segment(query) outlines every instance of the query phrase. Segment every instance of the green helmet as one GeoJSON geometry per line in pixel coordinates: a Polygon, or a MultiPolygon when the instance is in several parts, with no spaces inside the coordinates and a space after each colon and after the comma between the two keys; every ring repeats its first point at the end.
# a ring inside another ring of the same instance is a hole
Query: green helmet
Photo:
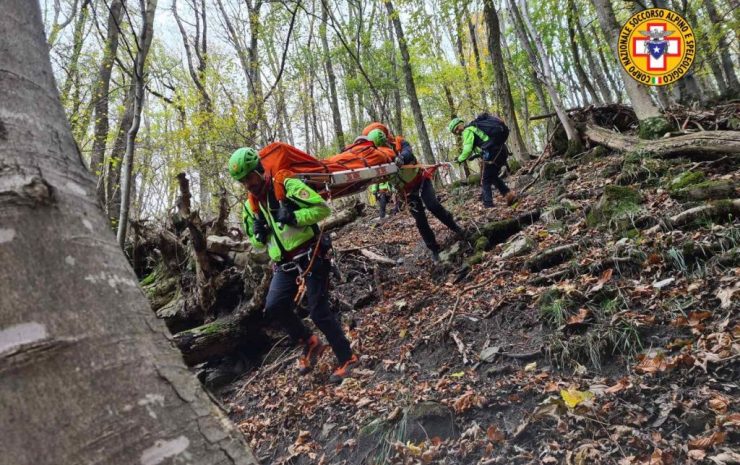
{"type": "Polygon", "coordinates": [[[247,175],[258,167],[260,159],[256,150],[250,147],[243,147],[234,151],[229,160],[229,172],[233,179],[237,181],[241,180],[247,175]]]}
{"type": "Polygon", "coordinates": [[[450,132],[454,132],[454,130],[459,124],[464,123],[464,122],[463,118],[456,117],[452,119],[448,125],[448,129],[450,132]]]}
{"type": "Polygon", "coordinates": [[[376,147],[385,146],[387,142],[387,138],[385,134],[382,130],[378,129],[374,129],[369,132],[367,136],[368,140],[372,141],[376,147]]]}

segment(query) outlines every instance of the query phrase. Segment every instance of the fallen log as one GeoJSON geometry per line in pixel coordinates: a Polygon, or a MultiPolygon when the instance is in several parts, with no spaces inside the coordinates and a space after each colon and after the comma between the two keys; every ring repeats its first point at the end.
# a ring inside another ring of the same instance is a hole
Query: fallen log
{"type": "MultiPolygon", "coordinates": [[[[665,220],[666,226],[674,228],[680,228],[705,221],[724,222],[731,218],[740,218],[740,199],[722,200],[709,203],[686,210],[665,220]]],[[[663,225],[659,224],[647,230],[648,235],[658,232],[663,225]]]]}
{"type": "Polygon", "coordinates": [[[361,249],[360,252],[363,256],[373,262],[393,266],[397,265],[395,261],[389,258],[373,252],[369,250],[365,249],[361,249]]]}
{"type": "Polygon", "coordinates": [[[704,131],[693,134],[655,140],[643,140],[622,134],[594,125],[587,125],[584,134],[587,138],[596,143],[613,149],[627,152],[640,150],[652,153],[660,157],[684,157],[700,160],[712,160],[723,157],[737,158],[740,154],[740,131],[704,131]]]}
{"type": "Polygon", "coordinates": [[[331,216],[319,224],[320,227],[325,233],[344,226],[356,220],[361,215],[365,208],[365,204],[357,201],[354,205],[331,216]]]}

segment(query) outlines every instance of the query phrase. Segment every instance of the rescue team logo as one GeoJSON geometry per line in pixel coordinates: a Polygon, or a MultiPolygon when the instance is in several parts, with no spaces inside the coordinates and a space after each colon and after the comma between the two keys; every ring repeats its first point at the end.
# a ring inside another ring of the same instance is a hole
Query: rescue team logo
{"type": "Polygon", "coordinates": [[[633,15],[622,27],[618,40],[618,50],[619,60],[622,66],[632,78],[646,85],[660,86],[674,83],[686,74],[694,61],[696,50],[695,37],[692,29],[686,20],[674,11],[660,8],[653,8],[641,11],[633,15]]]}

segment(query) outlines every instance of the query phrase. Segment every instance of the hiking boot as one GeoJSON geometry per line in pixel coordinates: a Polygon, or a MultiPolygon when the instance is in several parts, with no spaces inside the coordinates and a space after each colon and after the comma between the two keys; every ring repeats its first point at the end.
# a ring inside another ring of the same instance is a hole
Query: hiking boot
{"type": "Polygon", "coordinates": [[[299,369],[299,374],[304,375],[308,373],[313,369],[326,347],[316,335],[312,335],[304,345],[303,354],[300,358],[298,363],[299,369]]]}
{"type": "Polygon", "coordinates": [[[359,358],[354,354],[345,362],[336,369],[331,376],[329,382],[339,384],[345,379],[351,376],[352,369],[356,367],[359,363],[359,358]]]}
{"type": "Polygon", "coordinates": [[[513,191],[509,191],[504,197],[507,204],[508,205],[510,206],[515,203],[518,199],[517,194],[513,191]]]}

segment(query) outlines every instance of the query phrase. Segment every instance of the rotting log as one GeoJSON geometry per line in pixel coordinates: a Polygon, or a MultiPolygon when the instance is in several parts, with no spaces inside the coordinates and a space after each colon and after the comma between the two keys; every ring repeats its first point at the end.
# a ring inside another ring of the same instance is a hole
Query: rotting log
{"type": "Polygon", "coordinates": [[[173,340],[178,349],[182,352],[185,362],[189,365],[193,365],[231,354],[241,347],[254,345],[256,348],[262,345],[258,325],[248,324],[251,319],[258,319],[260,313],[264,306],[266,296],[272,276],[269,267],[265,267],[265,272],[254,292],[252,299],[245,305],[241,306],[230,315],[212,322],[175,334],[173,340]]]}
{"type": "Polygon", "coordinates": [[[537,272],[554,267],[570,259],[574,256],[577,249],[577,244],[566,244],[547,249],[541,252],[526,262],[526,267],[533,272],[537,272]]]}
{"type": "Polygon", "coordinates": [[[697,160],[712,160],[724,157],[737,158],[740,154],[740,131],[706,131],[674,137],[647,141],[617,133],[608,129],[593,125],[587,125],[584,134],[587,138],[594,142],[613,149],[627,152],[634,151],[643,151],[652,153],[660,157],[684,157],[697,160]]]}
{"type": "Polygon", "coordinates": [[[324,233],[344,226],[356,220],[361,215],[365,207],[365,203],[357,202],[346,209],[341,211],[336,214],[331,216],[319,224],[320,227],[324,233]]]}

